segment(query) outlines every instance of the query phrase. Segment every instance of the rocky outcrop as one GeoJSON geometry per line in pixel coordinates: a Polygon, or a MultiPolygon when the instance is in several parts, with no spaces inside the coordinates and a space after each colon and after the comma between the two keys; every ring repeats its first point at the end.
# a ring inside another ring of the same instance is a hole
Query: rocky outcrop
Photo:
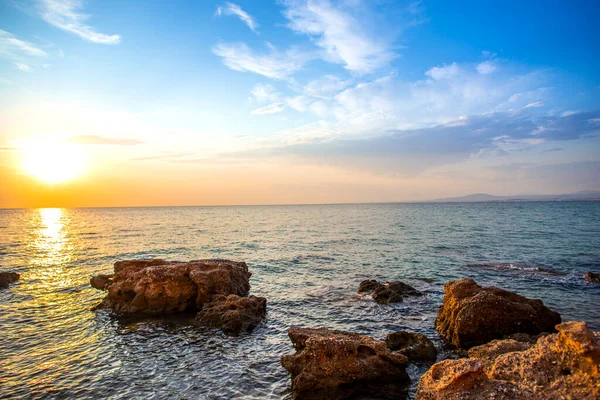
{"type": "Polygon", "coordinates": [[[203,325],[215,327],[219,328],[228,333],[236,333],[250,331],[260,324],[265,317],[266,313],[266,298],[253,296],[245,297],[241,297],[232,293],[230,296],[216,295],[210,302],[205,303],[200,313],[198,313],[197,318],[203,325]]]}
{"type": "Polygon", "coordinates": [[[222,260],[202,260],[186,262],[172,262],[156,259],[151,260],[140,260],[120,261],[115,263],[114,275],[100,275],[91,279],[92,286],[108,291],[107,295],[97,308],[110,308],[120,313],[143,313],[156,314],[200,310],[204,304],[216,295],[227,295],[231,294],[246,295],[250,289],[249,280],[251,275],[245,263],[222,260]]]}
{"type": "Polygon", "coordinates": [[[600,283],[600,274],[597,274],[592,272],[588,272],[585,274],[585,278],[590,282],[596,282],[600,283]]]}
{"type": "Polygon", "coordinates": [[[287,331],[297,353],[281,356],[281,364],[291,374],[293,395],[299,399],[342,399],[358,395],[367,395],[371,398],[404,398],[407,386],[410,381],[405,369],[408,364],[408,358],[400,353],[391,352],[384,341],[354,333],[350,333],[325,329],[313,329],[293,327],[287,331]]]}
{"type": "Polygon", "coordinates": [[[530,299],[508,291],[493,287],[483,288],[471,279],[464,278],[456,281],[447,282],[444,286],[445,295],[434,325],[442,337],[452,344],[461,349],[467,349],[515,333],[523,333],[534,335],[544,332],[552,332],[557,324],[561,322],[561,318],[559,314],[545,307],[542,301],[537,299],[530,299]]]}
{"type": "Polygon", "coordinates": [[[12,272],[0,272],[0,289],[4,289],[9,287],[10,284],[16,282],[20,279],[20,275],[18,273],[12,272]]]}
{"type": "Polygon", "coordinates": [[[246,298],[250,288],[249,279],[251,275],[245,263],[217,259],[183,262],[153,259],[149,260],[132,260],[115,262],[113,275],[97,275],[90,280],[91,286],[107,292],[106,298],[95,309],[111,309],[119,313],[165,314],[189,311],[202,312],[197,319],[212,326],[217,326],[229,332],[236,332],[250,330],[264,318],[266,310],[266,299],[253,296],[246,298]]]}
{"type": "Polygon", "coordinates": [[[425,335],[413,332],[403,331],[398,331],[387,335],[385,341],[389,349],[395,352],[405,355],[411,362],[418,361],[435,361],[437,356],[437,352],[433,343],[425,335]]]}
{"type": "Polygon", "coordinates": [[[382,283],[375,280],[365,280],[360,283],[357,293],[361,293],[372,292],[372,297],[377,303],[386,304],[398,302],[402,302],[406,298],[410,296],[422,296],[423,294],[411,286],[399,281],[382,283]]]}
{"type": "Polygon", "coordinates": [[[556,326],[558,333],[545,336],[538,339],[537,343],[523,350],[516,349],[517,342],[513,340],[509,343],[496,342],[487,346],[487,350],[503,348],[502,352],[491,351],[487,352],[477,351],[477,358],[443,361],[436,364],[421,378],[415,400],[451,400],[466,399],[477,400],[490,399],[507,400],[511,399],[532,400],[550,400],[569,399],[592,400],[600,398],[600,344],[584,322],[568,322],[556,326]],[[503,352],[512,347],[515,351],[503,352]]]}

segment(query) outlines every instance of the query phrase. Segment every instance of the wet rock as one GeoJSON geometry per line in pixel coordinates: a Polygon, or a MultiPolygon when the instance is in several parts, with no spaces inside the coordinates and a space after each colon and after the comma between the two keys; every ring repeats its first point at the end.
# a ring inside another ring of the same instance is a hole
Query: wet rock
{"type": "Polygon", "coordinates": [[[373,299],[378,303],[382,304],[386,304],[398,302],[402,302],[406,298],[412,296],[422,296],[423,294],[411,286],[399,281],[394,282],[390,282],[380,286],[373,293],[373,299]]]}
{"type": "Polygon", "coordinates": [[[384,341],[354,333],[350,333],[325,329],[313,329],[293,327],[287,331],[297,353],[281,356],[281,362],[284,368],[290,372],[292,379],[292,391],[296,399],[343,399],[365,394],[369,398],[387,398],[391,399],[404,398],[410,380],[405,370],[409,359],[401,354],[391,352],[384,341]]]}
{"type": "Polygon", "coordinates": [[[387,335],[385,341],[389,349],[393,351],[407,356],[410,361],[435,361],[437,356],[437,352],[433,343],[425,335],[413,332],[403,331],[398,331],[387,335]]]}
{"type": "Polygon", "coordinates": [[[233,294],[228,296],[219,295],[214,297],[210,302],[204,304],[202,310],[197,316],[197,320],[205,325],[219,328],[228,333],[232,333],[249,332],[262,322],[266,314],[266,298],[253,296],[246,297],[242,297],[233,294]]]}
{"type": "Polygon", "coordinates": [[[467,349],[515,333],[524,333],[534,335],[544,332],[552,332],[557,324],[561,322],[561,318],[559,314],[545,307],[542,301],[537,299],[530,299],[508,291],[493,287],[483,288],[471,279],[464,278],[456,281],[447,282],[444,286],[445,295],[437,316],[435,323],[436,328],[442,337],[455,346],[461,349],[467,349]]]}
{"type": "Polygon", "coordinates": [[[372,292],[376,289],[384,285],[375,280],[363,280],[359,285],[359,289],[358,287],[357,293],[372,292]]]}
{"type": "Polygon", "coordinates": [[[90,279],[90,285],[94,288],[101,290],[107,290],[109,286],[113,283],[112,278],[113,275],[104,274],[100,274],[100,275],[95,276],[90,279]]]}
{"type": "Polygon", "coordinates": [[[115,263],[115,274],[106,276],[92,278],[93,285],[107,291],[107,295],[96,308],[108,308],[120,313],[137,313],[158,314],[188,311],[198,311],[215,296],[234,294],[242,296],[247,294],[250,288],[249,279],[251,275],[245,263],[222,260],[201,260],[185,262],[154,260],[140,260],[122,261],[115,263]]]}
{"type": "Polygon", "coordinates": [[[596,282],[600,283],[600,274],[597,274],[592,272],[588,272],[585,274],[585,278],[590,282],[596,282]]]}
{"type": "Polygon", "coordinates": [[[480,354],[481,358],[473,358],[457,360],[446,360],[436,364],[421,378],[415,400],[439,400],[468,399],[476,400],[491,399],[555,400],[564,399],[576,399],[591,400],[600,398],[600,344],[584,322],[567,322],[557,326],[558,333],[542,337],[535,344],[523,351],[514,351],[502,354],[480,354]]]}
{"type": "Polygon", "coordinates": [[[12,272],[0,272],[0,289],[8,288],[10,284],[16,282],[20,279],[20,275],[18,273],[12,272]]]}

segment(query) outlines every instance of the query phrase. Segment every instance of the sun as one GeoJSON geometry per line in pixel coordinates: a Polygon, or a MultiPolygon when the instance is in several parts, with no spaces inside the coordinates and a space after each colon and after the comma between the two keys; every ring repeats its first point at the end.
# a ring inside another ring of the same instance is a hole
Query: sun
{"type": "Polygon", "coordinates": [[[37,139],[26,142],[22,147],[24,157],[23,162],[23,168],[25,172],[49,184],[62,183],[71,180],[79,176],[84,172],[85,162],[85,155],[81,146],[71,143],[42,139],[37,139]]]}

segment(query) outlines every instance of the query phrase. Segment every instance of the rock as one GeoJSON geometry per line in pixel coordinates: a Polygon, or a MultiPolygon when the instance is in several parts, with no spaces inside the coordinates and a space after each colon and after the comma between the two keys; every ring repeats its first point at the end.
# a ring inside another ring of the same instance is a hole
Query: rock
{"type": "Polygon", "coordinates": [[[410,296],[422,296],[423,294],[411,286],[399,281],[394,282],[390,282],[380,286],[373,293],[373,298],[377,303],[384,304],[392,303],[397,302],[402,302],[406,298],[410,296]]]}
{"type": "Polygon", "coordinates": [[[383,285],[377,281],[375,280],[363,280],[359,285],[359,289],[358,287],[357,293],[372,292],[376,289],[383,285]]]}
{"type": "Polygon", "coordinates": [[[246,295],[250,289],[249,280],[251,275],[245,263],[222,260],[201,260],[185,262],[154,260],[136,260],[116,262],[114,268],[115,274],[95,277],[91,280],[93,286],[107,291],[107,295],[96,309],[109,308],[121,313],[135,313],[158,314],[188,311],[198,311],[215,296],[234,294],[241,296],[246,295]]]}
{"type": "Polygon", "coordinates": [[[464,278],[456,281],[447,282],[444,286],[445,295],[437,316],[435,323],[436,328],[442,337],[452,344],[461,349],[467,349],[471,347],[486,343],[494,339],[500,339],[507,335],[515,333],[524,333],[535,335],[544,332],[552,332],[557,324],[561,322],[561,318],[559,314],[545,307],[542,301],[537,299],[529,299],[512,292],[493,287],[485,288],[480,286],[471,279],[464,278]]]}
{"type": "Polygon", "coordinates": [[[384,341],[354,333],[350,333],[325,329],[313,329],[293,327],[287,331],[297,353],[281,356],[281,362],[284,368],[290,372],[292,379],[292,390],[296,399],[343,399],[357,395],[366,395],[370,398],[405,398],[406,389],[410,381],[405,369],[408,364],[408,358],[401,354],[391,352],[384,341]]]}
{"type": "Polygon", "coordinates": [[[599,282],[600,284],[600,274],[597,274],[592,272],[588,272],[585,274],[585,278],[590,282],[599,282]]]}
{"type": "Polygon", "coordinates": [[[8,288],[10,284],[16,282],[20,279],[20,275],[18,273],[12,272],[0,272],[0,289],[8,288]]]}
{"type": "Polygon", "coordinates": [[[245,297],[241,297],[234,294],[227,296],[219,295],[215,296],[211,302],[205,303],[201,311],[197,316],[197,320],[206,325],[219,328],[228,333],[248,332],[254,329],[265,318],[266,312],[266,298],[253,296],[245,297]]]}
{"type": "Polygon", "coordinates": [[[474,347],[468,350],[468,356],[471,358],[488,359],[490,360],[495,358],[500,355],[516,351],[523,351],[528,349],[534,345],[532,343],[517,341],[513,339],[508,339],[504,340],[494,340],[486,344],[474,347]]]}
{"type": "Polygon", "coordinates": [[[113,283],[112,279],[113,275],[101,274],[96,276],[95,276],[90,279],[90,285],[94,288],[101,290],[107,290],[109,286],[113,283]]]}
{"type": "Polygon", "coordinates": [[[387,335],[385,341],[389,349],[393,351],[407,356],[410,361],[435,361],[437,356],[437,352],[433,343],[425,335],[413,332],[403,331],[398,331],[387,335]]]}
{"type": "MultiPolygon", "coordinates": [[[[584,322],[567,322],[556,326],[558,333],[542,337],[528,349],[500,354],[493,352],[480,358],[473,358],[457,360],[445,360],[434,365],[420,380],[415,400],[439,400],[468,399],[474,400],[493,399],[553,400],[568,399],[594,400],[600,398],[600,344],[584,322]]],[[[504,347],[498,343],[493,346],[504,347]]]]}

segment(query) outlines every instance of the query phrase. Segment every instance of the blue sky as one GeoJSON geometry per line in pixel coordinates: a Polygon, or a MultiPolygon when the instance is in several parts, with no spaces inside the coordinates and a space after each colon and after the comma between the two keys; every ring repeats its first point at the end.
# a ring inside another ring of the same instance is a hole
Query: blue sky
{"type": "MultiPolygon", "coordinates": [[[[89,176],[98,181],[158,180],[176,176],[198,179],[222,195],[206,200],[196,193],[186,197],[184,203],[235,203],[235,191],[251,191],[250,203],[414,200],[483,191],[499,194],[544,193],[600,188],[600,62],[599,6],[597,2],[521,1],[488,2],[400,1],[146,1],[10,0],[0,3],[0,163],[6,176],[20,176],[18,141],[31,137],[50,137],[82,144],[90,155],[89,176]],[[584,180],[547,172],[566,169],[584,180]]],[[[177,200],[160,198],[170,204],[177,200]]]]}

